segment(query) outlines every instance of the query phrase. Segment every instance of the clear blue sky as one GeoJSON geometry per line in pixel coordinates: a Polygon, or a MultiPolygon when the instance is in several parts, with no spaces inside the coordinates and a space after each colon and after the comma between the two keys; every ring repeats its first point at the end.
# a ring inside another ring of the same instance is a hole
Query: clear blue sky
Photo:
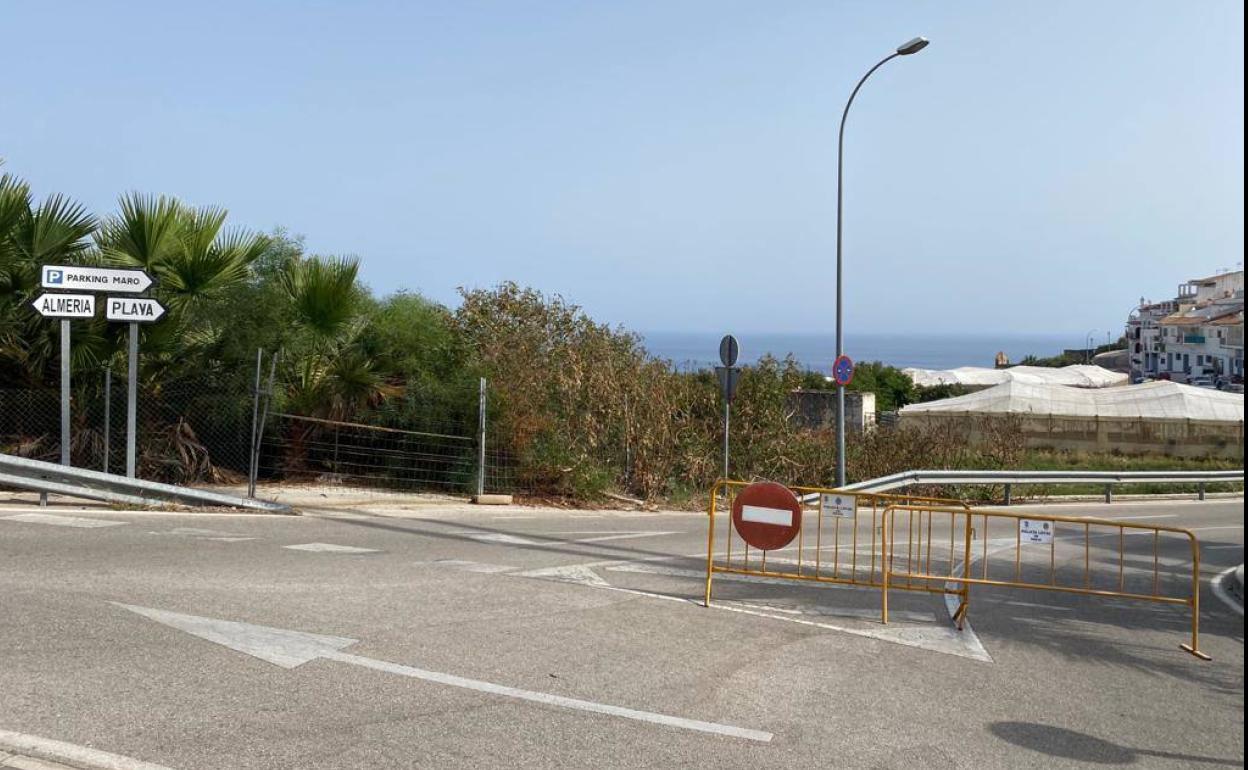
{"type": "Polygon", "coordinates": [[[999,331],[1081,333],[1119,326],[1136,298],[1167,296],[1181,280],[1239,264],[1244,250],[1244,23],[1242,2],[887,2],[677,0],[617,2],[47,2],[7,0],[0,5],[0,63],[10,75],[0,93],[0,155],[40,193],[63,191],[106,213],[125,190],[173,194],[193,203],[224,204],[236,224],[301,233],[314,253],[360,255],[366,281],[381,294],[407,287],[452,304],[457,286],[484,287],[509,279],[566,296],[600,319],[642,330],[824,331],[832,329],[836,128],[847,93],[867,67],[914,34],[933,40],[928,50],[887,64],[864,88],[849,119],[846,172],[847,321],[859,332],[999,331]]]}

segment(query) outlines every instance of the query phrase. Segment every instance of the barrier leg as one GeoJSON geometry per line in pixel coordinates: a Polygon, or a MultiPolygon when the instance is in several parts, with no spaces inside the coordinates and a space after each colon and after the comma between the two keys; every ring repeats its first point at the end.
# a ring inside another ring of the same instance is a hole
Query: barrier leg
{"type": "Polygon", "coordinates": [[[704,607],[710,607],[712,591],[713,561],[714,532],[716,501],[719,490],[717,485],[712,491],[708,516],[707,555],[706,574],[704,600],[704,607]]]}
{"type": "Polygon", "coordinates": [[[1193,571],[1191,607],[1191,643],[1179,645],[1182,649],[1202,660],[1208,661],[1212,659],[1210,655],[1199,650],[1199,634],[1198,630],[1199,616],[1200,574],[1199,545],[1194,536],[1189,535],[1191,541],[1193,556],[1193,571]]]}
{"type": "Polygon", "coordinates": [[[888,528],[893,511],[885,509],[881,537],[882,551],[881,555],[882,563],[882,588],[881,592],[882,602],[882,624],[888,624],[889,575],[891,567],[891,542],[888,536],[888,528]]]}

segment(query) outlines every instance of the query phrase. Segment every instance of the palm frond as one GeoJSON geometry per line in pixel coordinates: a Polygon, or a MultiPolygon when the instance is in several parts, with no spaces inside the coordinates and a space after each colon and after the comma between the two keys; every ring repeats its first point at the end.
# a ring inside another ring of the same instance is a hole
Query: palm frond
{"type": "Polygon", "coordinates": [[[281,277],[281,283],[292,304],[299,322],[320,336],[333,337],[345,328],[358,314],[359,296],[356,286],[359,264],[358,259],[346,257],[330,259],[312,258],[291,263],[281,277]]]}

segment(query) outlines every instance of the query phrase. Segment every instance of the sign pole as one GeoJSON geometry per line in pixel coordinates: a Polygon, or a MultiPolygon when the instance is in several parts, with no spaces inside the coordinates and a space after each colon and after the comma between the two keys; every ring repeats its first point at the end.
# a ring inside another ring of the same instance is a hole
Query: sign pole
{"type": "Polygon", "coordinates": [[[720,339],[719,355],[722,366],[716,369],[720,379],[721,391],[724,401],[723,460],[723,479],[728,481],[729,475],[730,407],[736,391],[736,379],[739,371],[735,366],[739,356],[739,344],[735,337],[729,334],[720,339]]]}
{"type": "Polygon", "coordinates": [[[105,365],[104,392],[104,415],[103,438],[103,456],[102,460],[103,468],[103,472],[108,473],[109,469],[110,436],[111,422],[111,364],[105,365]]]}
{"type": "Polygon", "coordinates": [[[127,433],[126,456],[126,475],[130,478],[136,478],[136,443],[138,356],[139,341],[138,322],[130,322],[129,328],[128,376],[127,393],[127,433]]]}
{"type": "Polygon", "coordinates": [[[70,322],[68,318],[61,318],[60,323],[61,373],[61,464],[68,467],[71,463],[70,456],[71,429],[70,424],[71,415],[70,400],[70,358],[71,354],[70,333],[70,322]]]}

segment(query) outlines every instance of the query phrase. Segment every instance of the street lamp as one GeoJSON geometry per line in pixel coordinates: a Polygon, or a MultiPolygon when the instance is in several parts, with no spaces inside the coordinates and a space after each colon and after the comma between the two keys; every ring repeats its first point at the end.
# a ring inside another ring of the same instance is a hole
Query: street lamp
{"type": "MultiPolygon", "coordinates": [[[[928,45],[929,41],[922,37],[916,37],[898,47],[895,51],[870,68],[853,89],[844,109],[840,125],[838,144],[837,224],[836,237],[836,355],[838,359],[844,354],[843,329],[842,277],[843,273],[842,246],[843,155],[845,126],[847,115],[856,95],[868,78],[885,63],[899,56],[907,56],[918,52],[928,45]]],[[[846,482],[845,443],[845,386],[837,384],[837,470],[836,481],[837,487],[843,487],[846,482]]]]}
{"type": "Polygon", "coordinates": [[[1093,329],[1088,332],[1085,338],[1085,364],[1090,364],[1092,355],[1093,343],[1093,337],[1097,330],[1093,329]]]}

